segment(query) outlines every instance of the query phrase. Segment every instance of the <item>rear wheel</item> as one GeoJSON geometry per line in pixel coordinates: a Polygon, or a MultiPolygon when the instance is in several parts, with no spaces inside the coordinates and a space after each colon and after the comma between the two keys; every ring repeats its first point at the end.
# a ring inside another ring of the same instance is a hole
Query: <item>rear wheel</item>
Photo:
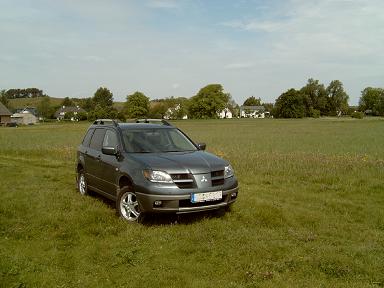
{"type": "Polygon", "coordinates": [[[121,189],[117,198],[116,205],[117,211],[119,215],[119,216],[128,221],[133,222],[139,222],[141,221],[143,217],[143,213],[140,212],[139,205],[137,198],[135,193],[130,190],[132,190],[130,187],[126,186],[121,189]]]}
{"type": "Polygon", "coordinates": [[[81,195],[88,195],[88,188],[85,176],[84,170],[80,170],[78,173],[77,181],[77,185],[78,191],[79,191],[81,195]]]}

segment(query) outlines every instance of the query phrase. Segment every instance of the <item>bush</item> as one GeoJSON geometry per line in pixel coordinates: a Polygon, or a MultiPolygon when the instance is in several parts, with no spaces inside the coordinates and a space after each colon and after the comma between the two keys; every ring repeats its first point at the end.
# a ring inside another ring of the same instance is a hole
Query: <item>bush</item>
{"type": "Polygon", "coordinates": [[[311,108],[310,111],[310,117],[317,118],[321,117],[320,116],[320,110],[311,108]]]}
{"type": "Polygon", "coordinates": [[[364,114],[365,113],[356,111],[352,113],[351,116],[353,118],[359,119],[363,119],[364,115],[364,114]]]}

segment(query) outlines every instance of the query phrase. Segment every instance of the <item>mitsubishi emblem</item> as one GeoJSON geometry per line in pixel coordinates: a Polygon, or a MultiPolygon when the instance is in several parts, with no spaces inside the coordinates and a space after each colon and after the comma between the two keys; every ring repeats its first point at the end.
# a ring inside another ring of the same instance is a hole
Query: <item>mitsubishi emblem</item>
{"type": "Polygon", "coordinates": [[[202,182],[207,182],[208,181],[205,176],[202,176],[201,181],[202,182]]]}

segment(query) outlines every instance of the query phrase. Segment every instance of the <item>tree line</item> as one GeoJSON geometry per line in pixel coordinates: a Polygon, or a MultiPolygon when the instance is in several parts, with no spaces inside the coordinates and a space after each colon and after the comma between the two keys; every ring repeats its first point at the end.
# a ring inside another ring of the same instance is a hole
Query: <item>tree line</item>
{"type": "MultiPolygon", "coordinates": [[[[221,84],[209,84],[199,90],[197,94],[190,98],[180,97],[171,97],[152,100],[142,92],[138,91],[126,96],[126,100],[119,111],[114,107],[113,94],[107,87],[99,87],[91,98],[64,98],[60,106],[81,106],[88,113],[80,113],[76,117],[80,120],[93,120],[99,118],[114,118],[119,119],[148,117],[174,119],[181,119],[186,116],[191,119],[206,119],[219,118],[218,114],[223,110],[230,111],[235,117],[239,115],[239,105],[234,101],[229,93],[225,92],[221,84]]],[[[243,102],[243,106],[262,106],[276,118],[295,118],[329,116],[339,116],[351,113],[348,103],[349,97],[345,91],[342,82],[338,80],[332,80],[327,87],[318,80],[310,78],[302,88],[298,89],[291,88],[281,94],[274,103],[262,103],[261,99],[253,96],[249,97],[243,102]]],[[[0,91],[0,101],[8,107],[9,99],[42,97],[37,108],[43,118],[52,118],[55,111],[59,106],[51,106],[50,98],[45,95],[42,90],[35,88],[27,88],[25,89],[12,89],[0,91]]],[[[362,92],[357,109],[367,114],[377,116],[384,116],[384,88],[367,87],[362,92]]]]}
{"type": "Polygon", "coordinates": [[[44,96],[43,92],[44,91],[37,88],[27,88],[23,89],[10,89],[5,92],[7,99],[27,98],[35,98],[44,96]]]}
{"type": "Polygon", "coordinates": [[[275,117],[282,118],[300,118],[307,117],[334,116],[348,113],[349,106],[348,103],[349,97],[344,90],[342,82],[338,80],[334,80],[326,87],[318,81],[311,78],[304,87],[298,90],[292,88],[281,94],[276,100],[273,113],[275,117]]]}

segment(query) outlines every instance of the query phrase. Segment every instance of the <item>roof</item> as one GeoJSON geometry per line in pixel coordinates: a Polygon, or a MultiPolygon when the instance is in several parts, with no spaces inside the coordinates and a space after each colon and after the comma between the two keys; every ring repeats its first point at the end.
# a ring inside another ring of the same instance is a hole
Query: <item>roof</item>
{"type": "Polygon", "coordinates": [[[27,115],[29,115],[36,118],[36,116],[32,113],[29,111],[24,111],[21,113],[15,113],[10,117],[13,118],[22,118],[26,116],[27,115]]]}
{"type": "Polygon", "coordinates": [[[38,112],[37,113],[37,108],[35,107],[31,107],[27,106],[23,108],[17,108],[15,112],[16,113],[25,113],[23,112],[27,111],[31,113],[35,116],[37,116],[38,112]]]}
{"type": "Polygon", "coordinates": [[[12,114],[0,101],[0,115],[5,116],[11,116],[12,114]]]}
{"type": "Polygon", "coordinates": [[[59,108],[55,113],[55,117],[57,117],[61,114],[59,113],[65,113],[63,114],[70,112],[87,112],[84,109],[78,106],[63,106],[59,108]]]}
{"type": "Polygon", "coordinates": [[[243,110],[247,110],[262,111],[260,110],[264,111],[265,109],[265,107],[263,106],[240,106],[240,109],[243,110]]]}

